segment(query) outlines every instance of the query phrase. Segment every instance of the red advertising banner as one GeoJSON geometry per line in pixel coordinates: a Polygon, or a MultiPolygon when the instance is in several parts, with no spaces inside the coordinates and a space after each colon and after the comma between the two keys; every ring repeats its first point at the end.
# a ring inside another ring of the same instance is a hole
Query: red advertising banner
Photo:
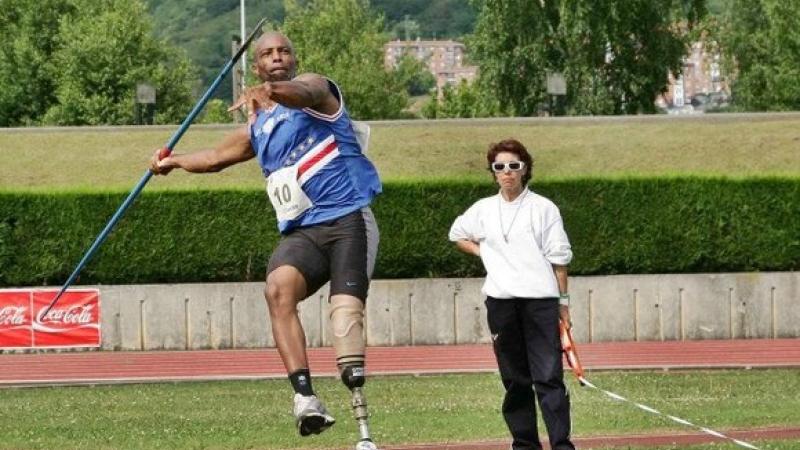
{"type": "Polygon", "coordinates": [[[19,348],[24,348],[31,347],[33,336],[32,323],[31,292],[20,290],[4,290],[0,292],[0,349],[19,348]]]}
{"type": "Polygon", "coordinates": [[[53,348],[76,347],[100,347],[100,307],[98,290],[70,290],[64,293],[57,303],[48,313],[46,317],[40,317],[56,294],[58,290],[0,290],[0,348],[53,348]]]}

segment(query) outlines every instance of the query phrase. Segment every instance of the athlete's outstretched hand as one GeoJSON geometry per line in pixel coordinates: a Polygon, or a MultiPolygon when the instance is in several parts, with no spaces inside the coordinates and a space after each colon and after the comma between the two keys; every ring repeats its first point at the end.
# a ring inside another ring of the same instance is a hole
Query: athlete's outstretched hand
{"type": "Polygon", "coordinates": [[[156,150],[151,158],[150,165],[150,170],[153,174],[160,175],[166,175],[174,168],[178,166],[171,157],[168,148],[161,148],[156,150]]]}
{"type": "Polygon", "coordinates": [[[255,120],[258,110],[270,107],[273,102],[271,99],[272,91],[272,87],[270,82],[265,82],[260,85],[248,88],[245,91],[231,106],[228,110],[230,112],[237,110],[244,106],[247,108],[248,122],[252,124],[255,120]]]}

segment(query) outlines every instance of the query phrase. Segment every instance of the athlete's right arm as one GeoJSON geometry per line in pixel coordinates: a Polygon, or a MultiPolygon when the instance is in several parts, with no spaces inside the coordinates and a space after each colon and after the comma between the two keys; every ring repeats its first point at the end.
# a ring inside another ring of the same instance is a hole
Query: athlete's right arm
{"type": "Polygon", "coordinates": [[[167,175],[172,169],[179,168],[192,173],[217,172],[227,167],[253,158],[255,155],[250,142],[249,128],[244,126],[227,135],[215,148],[184,154],[173,153],[169,156],[160,158],[161,149],[155,151],[150,163],[150,170],[157,175],[167,175]]]}

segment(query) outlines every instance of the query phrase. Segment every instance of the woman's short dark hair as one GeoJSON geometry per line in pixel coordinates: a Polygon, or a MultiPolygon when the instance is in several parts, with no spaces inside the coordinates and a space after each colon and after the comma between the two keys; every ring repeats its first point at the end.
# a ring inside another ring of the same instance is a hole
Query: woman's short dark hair
{"type": "Polygon", "coordinates": [[[524,146],[518,141],[514,139],[507,139],[497,143],[490,144],[487,154],[488,168],[491,173],[496,177],[490,165],[494,162],[499,153],[506,152],[516,154],[520,161],[525,162],[525,171],[522,178],[522,182],[523,186],[526,185],[531,178],[533,163],[533,158],[524,146]]]}

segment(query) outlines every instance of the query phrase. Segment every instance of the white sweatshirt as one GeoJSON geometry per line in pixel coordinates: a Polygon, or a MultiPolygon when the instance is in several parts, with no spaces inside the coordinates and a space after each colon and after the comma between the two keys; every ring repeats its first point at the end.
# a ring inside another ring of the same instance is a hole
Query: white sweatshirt
{"type": "Polygon", "coordinates": [[[499,194],[479,200],[453,222],[449,235],[450,241],[469,240],[479,243],[480,256],[487,273],[482,294],[497,298],[535,298],[558,297],[559,291],[552,265],[567,265],[572,259],[571,247],[557,206],[550,200],[526,188],[514,201],[508,202],[499,194]]]}

